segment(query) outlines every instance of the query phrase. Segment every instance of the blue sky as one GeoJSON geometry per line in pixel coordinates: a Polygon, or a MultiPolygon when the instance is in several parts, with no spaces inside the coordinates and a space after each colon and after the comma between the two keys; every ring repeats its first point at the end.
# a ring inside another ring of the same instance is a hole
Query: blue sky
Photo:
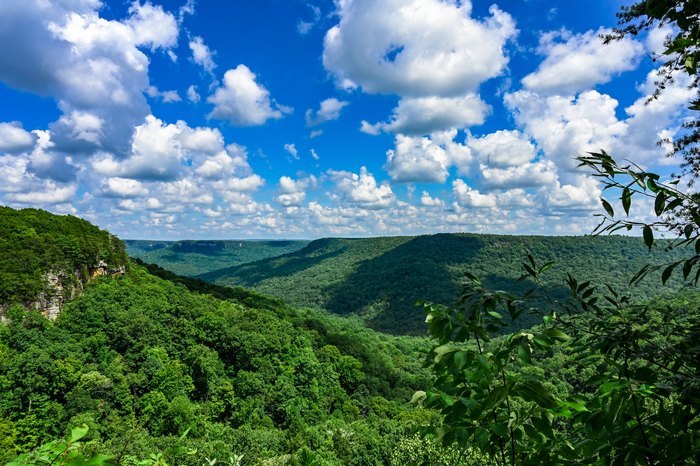
{"type": "MultiPolygon", "coordinates": [[[[574,156],[599,148],[665,174],[673,170],[675,161],[664,157],[664,148],[654,145],[659,138],[676,136],[691,94],[683,75],[654,103],[643,105],[654,88],[654,53],[662,50],[665,29],[603,46],[598,36],[615,25],[615,13],[625,1],[564,2],[543,0],[472,1],[428,0],[270,0],[218,2],[192,1],[6,0],[0,3],[0,43],[12,45],[0,49],[0,203],[14,207],[34,207],[81,216],[125,238],[302,238],[415,234],[456,231],[520,234],[585,234],[591,231],[600,208],[600,185],[576,167],[574,156]]],[[[634,215],[649,216],[648,206],[640,205],[634,215]]]]}

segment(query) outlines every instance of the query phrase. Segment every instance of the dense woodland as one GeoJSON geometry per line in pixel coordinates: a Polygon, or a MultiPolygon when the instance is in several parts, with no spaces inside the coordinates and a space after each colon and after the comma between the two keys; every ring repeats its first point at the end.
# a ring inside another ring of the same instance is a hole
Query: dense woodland
{"type": "Polygon", "coordinates": [[[297,251],[307,245],[309,241],[299,240],[278,240],[274,241],[258,240],[248,240],[232,241],[228,240],[200,241],[195,240],[171,241],[126,240],[126,245],[129,255],[142,260],[147,263],[157,264],[176,274],[184,276],[195,276],[227,267],[244,264],[297,251]]]}
{"type": "MultiPolygon", "coordinates": [[[[421,353],[427,351],[428,340],[381,335],[365,328],[359,323],[311,310],[294,310],[279,300],[250,291],[221,288],[182,277],[193,290],[200,284],[202,293],[189,291],[185,286],[155,277],[142,267],[133,263],[127,274],[116,278],[102,277],[91,283],[80,297],[68,303],[55,323],[18,305],[8,311],[11,324],[0,327],[0,458],[7,462],[17,454],[67,434],[71,428],[85,424],[90,431],[83,441],[85,454],[108,453],[123,461],[147,458],[151,453],[170,451],[177,464],[201,464],[204,457],[225,460],[242,454],[241,464],[257,464],[264,459],[292,460],[298,455],[315,456],[330,464],[405,464],[407,454],[428,454],[435,447],[412,434],[435,413],[407,405],[416,388],[427,388],[431,376],[421,365],[421,353]],[[169,448],[179,445],[188,447],[173,454],[169,448]]],[[[70,229],[75,218],[51,216],[54,224],[70,229]]],[[[32,223],[35,211],[19,211],[14,216],[32,223]]]]}
{"type": "MultiPolygon", "coordinates": [[[[2,304],[9,322],[0,325],[0,459],[10,464],[135,465],[199,464],[259,465],[436,465],[596,464],[647,465],[700,463],[700,247],[700,208],[697,197],[680,190],[678,179],[666,181],[633,165],[621,165],[603,151],[578,158],[612,191],[620,194],[619,203],[605,200],[598,232],[639,231],[641,238],[585,239],[592,250],[569,238],[514,238],[510,245],[501,237],[458,235],[368,240],[326,240],[311,242],[304,250],[234,269],[248,269],[250,286],[273,276],[288,289],[292,303],[308,285],[312,308],[295,309],[278,299],[240,288],[228,288],[178,276],[158,267],[129,263],[125,275],[94,278],[79,297],[69,302],[54,323],[27,307],[45,289],[45,273],[58,269],[86,278],[84,271],[100,259],[119,266],[127,263],[122,242],[81,220],[30,210],[0,209],[2,304]],[[421,269],[429,280],[442,279],[454,301],[443,304],[423,288],[425,323],[431,338],[386,335],[366,328],[361,319],[331,315],[316,306],[359,315],[379,327],[390,323],[364,294],[351,304],[362,308],[333,309],[328,302],[354,299],[331,287],[367,287],[371,299],[388,299],[372,282],[389,281],[402,295],[423,284],[409,277],[411,269],[421,269]],[[631,205],[642,197],[652,202],[658,220],[648,225],[628,218],[631,205]],[[655,287],[676,280],[684,289],[650,297],[655,287]],[[467,257],[472,266],[461,284],[451,278],[467,257]],[[658,240],[659,230],[676,237],[672,242],[658,240]],[[625,283],[644,283],[645,276],[650,286],[626,288],[625,283]]],[[[661,21],[677,26],[667,44],[668,60],[658,85],[662,87],[674,71],[688,72],[697,86],[699,11],[695,2],[638,2],[619,14],[625,28],[616,32],[618,38],[639,33],[661,21]]],[[[673,151],[683,156],[688,174],[698,177],[698,120],[688,119],[686,136],[673,143],[673,151]]],[[[700,99],[693,99],[690,109],[700,110],[700,99]]]]}
{"type": "Polygon", "coordinates": [[[83,281],[87,279],[91,268],[103,261],[110,268],[118,268],[127,264],[128,260],[124,243],[107,232],[99,229],[85,220],[70,216],[60,217],[41,210],[29,209],[18,211],[0,205],[0,307],[15,303],[32,301],[46,288],[45,274],[50,271],[63,273],[68,281],[83,281]]]}
{"type": "MultiPolygon", "coordinates": [[[[599,282],[618,287],[628,284],[630,271],[639,269],[649,262],[653,263],[680,256],[681,251],[664,251],[663,243],[650,252],[638,238],[619,236],[551,237],[460,234],[438,234],[412,237],[394,237],[355,239],[322,239],[314,241],[299,251],[255,262],[206,273],[197,277],[220,285],[249,287],[281,298],[292,305],[319,308],[341,315],[360,315],[370,327],[387,333],[425,335],[424,313],[416,304],[420,299],[450,306],[457,300],[466,269],[481,277],[488,287],[514,292],[523,292],[532,284],[518,280],[523,271],[521,263],[528,251],[543,261],[556,261],[553,273],[544,278],[555,298],[564,300],[568,292],[562,281],[568,271],[583,281],[595,278],[599,282]]],[[[672,292],[673,287],[659,287],[659,273],[650,275],[631,290],[639,301],[672,292]]],[[[539,321],[535,318],[525,318],[517,325],[528,327],[539,321]]],[[[676,288],[679,281],[670,281],[676,288]]]]}

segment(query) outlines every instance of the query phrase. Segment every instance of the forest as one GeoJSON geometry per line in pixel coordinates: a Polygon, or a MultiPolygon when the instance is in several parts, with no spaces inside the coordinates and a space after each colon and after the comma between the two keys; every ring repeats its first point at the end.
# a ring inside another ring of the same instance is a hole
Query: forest
{"type": "MultiPolygon", "coordinates": [[[[665,179],[633,163],[621,162],[602,150],[578,155],[578,163],[605,186],[598,225],[589,238],[554,238],[460,234],[368,239],[322,239],[314,241],[247,245],[234,266],[219,267],[231,253],[230,244],[209,242],[133,243],[143,254],[166,249],[169,263],[178,263],[177,254],[190,255],[195,264],[182,276],[161,263],[128,258],[124,241],[84,220],[34,209],[0,209],[0,462],[10,465],[392,465],[700,465],[700,204],[694,190],[681,183],[681,177],[700,178],[700,122],[690,118],[683,124],[687,135],[671,144],[673,153],[682,158],[684,173],[665,179]],[[41,305],[58,285],[66,289],[56,320],[42,315],[41,305]],[[629,213],[640,204],[654,212],[650,220],[638,220],[629,213]],[[215,269],[199,274],[206,257],[219,255],[215,269]]],[[[620,11],[621,28],[605,40],[618,40],[664,22],[676,27],[666,43],[668,60],[656,85],[662,87],[678,72],[689,74],[697,91],[700,27],[696,2],[642,1],[620,11]]],[[[700,99],[693,99],[688,108],[700,111],[700,99]]]]}
{"type": "Polygon", "coordinates": [[[309,241],[299,240],[276,240],[272,241],[258,240],[242,240],[238,241],[224,240],[218,240],[198,241],[194,240],[175,241],[125,240],[128,254],[147,263],[157,264],[176,274],[184,276],[197,276],[211,271],[261,260],[297,251],[307,245],[309,241]]]}
{"type": "MultiPolygon", "coordinates": [[[[567,272],[584,280],[595,279],[615,287],[624,286],[629,279],[627,271],[640,269],[647,263],[660,263],[667,259],[681,257],[682,251],[664,251],[663,242],[651,252],[637,239],[623,236],[597,236],[563,237],[480,235],[473,234],[438,234],[412,237],[381,237],[357,239],[339,239],[331,238],[315,240],[299,251],[246,264],[234,266],[198,275],[199,279],[226,286],[244,286],[281,298],[292,305],[320,308],[339,315],[358,315],[371,327],[379,331],[397,334],[425,335],[424,313],[416,304],[419,299],[451,306],[458,298],[465,270],[481,277],[487,286],[512,292],[522,292],[529,286],[518,279],[522,272],[521,261],[528,251],[544,262],[556,260],[556,267],[545,280],[554,296],[563,299],[568,291],[561,284],[567,272]]],[[[671,280],[666,288],[658,286],[660,271],[635,286],[634,293],[640,300],[671,293],[682,283],[678,280],[671,280]]],[[[537,319],[525,319],[519,325],[532,326],[537,319]]],[[[166,269],[168,264],[155,262],[166,269]]]]}

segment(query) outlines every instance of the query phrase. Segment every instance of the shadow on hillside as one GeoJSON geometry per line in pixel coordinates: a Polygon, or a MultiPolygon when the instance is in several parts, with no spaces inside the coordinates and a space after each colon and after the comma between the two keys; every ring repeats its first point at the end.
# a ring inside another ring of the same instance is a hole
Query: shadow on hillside
{"type": "Polygon", "coordinates": [[[229,267],[200,275],[196,277],[205,281],[212,282],[230,283],[247,287],[254,287],[264,280],[274,277],[288,276],[309,268],[327,259],[341,255],[348,247],[344,246],[325,252],[319,252],[327,245],[320,240],[311,243],[297,252],[287,254],[233,267],[229,267]]]}
{"type": "Polygon", "coordinates": [[[423,334],[423,311],[414,305],[417,299],[447,304],[452,304],[460,289],[459,277],[450,271],[450,265],[467,261],[474,257],[484,245],[481,238],[440,234],[414,238],[375,258],[359,262],[354,271],[344,281],[327,287],[324,291],[329,297],[326,307],[329,311],[339,314],[359,313],[368,316],[368,325],[378,330],[394,334],[399,327],[405,333],[423,334]],[[437,288],[434,283],[442,283],[437,288]]]}
{"type": "MultiPolygon", "coordinates": [[[[358,314],[365,316],[368,326],[385,333],[422,335],[426,333],[424,310],[415,304],[419,300],[453,306],[458,299],[463,281],[462,271],[467,271],[463,264],[469,263],[486,244],[480,237],[440,234],[417,237],[375,258],[359,262],[354,272],[349,275],[346,280],[328,287],[324,290],[329,297],[326,307],[331,312],[343,315],[358,314]]],[[[522,293],[531,288],[532,283],[516,281],[519,271],[514,271],[514,277],[506,277],[492,274],[479,277],[487,288],[507,290],[516,294],[522,293]]],[[[558,298],[566,296],[566,288],[548,288],[549,293],[558,298]]],[[[524,317],[518,327],[529,327],[540,320],[524,317]]]]}

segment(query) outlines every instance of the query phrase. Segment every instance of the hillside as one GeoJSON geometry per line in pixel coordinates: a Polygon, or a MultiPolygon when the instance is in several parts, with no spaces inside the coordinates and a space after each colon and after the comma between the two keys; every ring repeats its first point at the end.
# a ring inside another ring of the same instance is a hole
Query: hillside
{"type": "Polygon", "coordinates": [[[433,418],[436,413],[407,405],[414,391],[427,388],[430,378],[420,362],[430,343],[424,339],[386,336],[365,328],[362,323],[312,310],[296,310],[279,300],[240,288],[225,288],[149,266],[162,280],[134,262],[119,275],[95,277],[85,282],[80,294],[68,298],[55,322],[45,318],[28,306],[10,306],[9,295],[18,303],[27,302],[36,292],[23,286],[27,274],[66,267],[84,270],[97,257],[115,267],[126,259],[123,242],[84,221],[43,212],[2,209],[4,288],[14,293],[3,295],[0,305],[8,308],[6,323],[0,325],[0,464],[51,440],[64,436],[72,428],[83,424],[90,428],[80,450],[89,455],[98,453],[116,456],[118,463],[132,464],[157,452],[165,452],[169,464],[203,464],[204,458],[239,459],[244,465],[262,464],[266,459],[282,464],[306,464],[315,458],[324,464],[407,464],[406,453],[448,458],[451,450],[435,453],[435,447],[413,435],[413,429],[433,418]],[[21,260],[35,268],[13,273],[11,257],[25,247],[21,260]]]}
{"type": "Polygon", "coordinates": [[[24,304],[52,313],[58,312],[63,302],[82,288],[85,283],[97,275],[122,271],[128,262],[124,244],[114,236],[77,217],[53,215],[41,210],[31,209],[16,210],[0,206],[0,315],[13,304],[24,304]]]}
{"type": "MultiPolygon", "coordinates": [[[[523,291],[532,284],[517,281],[523,270],[522,265],[528,250],[542,263],[552,260],[558,261],[548,275],[554,297],[565,297],[562,278],[568,270],[582,280],[592,279],[597,283],[624,289],[631,275],[646,263],[669,259],[674,255],[663,251],[659,244],[650,254],[638,238],[616,236],[606,237],[553,237],[458,234],[439,234],[411,237],[388,237],[357,239],[323,239],[314,241],[299,251],[278,257],[203,274],[198,278],[222,285],[251,287],[261,292],[277,296],[295,306],[306,306],[324,309],[340,315],[359,315],[374,329],[399,334],[425,334],[423,311],[414,305],[419,299],[450,305],[456,301],[464,271],[468,270],[484,279],[486,286],[512,291],[523,291]]],[[[638,300],[668,292],[668,288],[658,287],[658,275],[652,275],[629,292],[638,300]]]]}
{"type": "Polygon", "coordinates": [[[307,245],[310,241],[298,240],[279,240],[275,241],[255,240],[214,240],[200,241],[194,240],[176,241],[125,240],[126,245],[129,255],[140,259],[147,263],[154,263],[179,275],[194,276],[219,269],[248,263],[297,251],[307,245]]]}

